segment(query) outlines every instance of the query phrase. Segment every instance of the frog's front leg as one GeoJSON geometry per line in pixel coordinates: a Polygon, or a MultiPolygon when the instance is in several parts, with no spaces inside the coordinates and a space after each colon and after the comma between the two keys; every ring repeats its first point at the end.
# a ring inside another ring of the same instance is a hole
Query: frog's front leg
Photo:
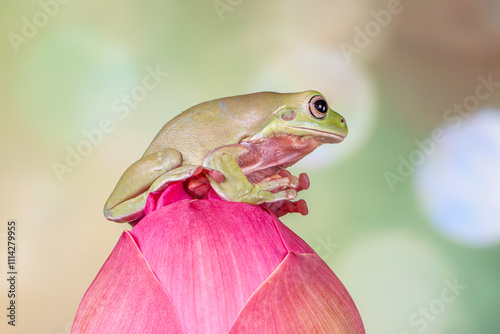
{"type": "Polygon", "coordinates": [[[181,165],[182,159],[180,152],[167,148],[157,152],[143,157],[128,168],[121,177],[112,193],[108,199],[104,207],[104,214],[107,219],[118,222],[130,222],[142,217],[146,201],[149,194],[151,185],[169,171],[181,165]]]}
{"type": "Polygon", "coordinates": [[[299,182],[297,178],[292,176],[266,179],[256,183],[249,182],[242,170],[239,163],[250,150],[249,146],[241,145],[231,145],[215,150],[207,156],[204,162],[204,167],[219,171],[224,175],[225,179],[221,182],[217,182],[208,176],[212,187],[221,197],[227,200],[255,204],[269,203],[284,200],[290,200],[296,198],[297,192],[294,188],[299,188],[299,182]]]}

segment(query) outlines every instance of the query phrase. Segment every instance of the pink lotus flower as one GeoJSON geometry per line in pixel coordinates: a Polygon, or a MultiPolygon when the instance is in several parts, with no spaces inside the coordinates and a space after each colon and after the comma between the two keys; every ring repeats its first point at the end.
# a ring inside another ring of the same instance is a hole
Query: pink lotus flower
{"type": "Polygon", "coordinates": [[[194,199],[184,191],[182,182],[171,184],[162,194],[151,194],[146,205],[146,215],[130,232],[126,230],[84,296],[75,318],[71,333],[329,333],[364,333],[363,325],[355,304],[340,281],[314,250],[282,223],[265,207],[220,200],[212,190],[204,199],[194,199]]]}

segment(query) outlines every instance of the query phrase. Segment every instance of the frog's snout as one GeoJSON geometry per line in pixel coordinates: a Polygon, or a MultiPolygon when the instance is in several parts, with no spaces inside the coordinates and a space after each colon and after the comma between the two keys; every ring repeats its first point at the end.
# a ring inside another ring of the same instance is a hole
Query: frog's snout
{"type": "Polygon", "coordinates": [[[346,121],[343,116],[342,116],[337,113],[335,113],[334,120],[334,125],[338,130],[339,133],[338,134],[344,138],[347,136],[348,130],[347,124],[346,121]]]}
{"type": "Polygon", "coordinates": [[[347,125],[345,120],[344,117],[338,114],[337,114],[335,118],[336,118],[337,124],[340,128],[347,128],[347,125]]]}

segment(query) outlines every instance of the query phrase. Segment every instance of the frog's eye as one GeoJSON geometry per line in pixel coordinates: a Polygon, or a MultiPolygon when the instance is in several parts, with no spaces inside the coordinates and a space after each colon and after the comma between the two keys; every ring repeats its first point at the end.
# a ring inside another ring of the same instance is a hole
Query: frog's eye
{"type": "Polygon", "coordinates": [[[328,105],[324,98],[319,95],[315,95],[317,96],[312,97],[308,105],[310,113],[316,118],[321,119],[325,117],[328,110],[328,105]]]}

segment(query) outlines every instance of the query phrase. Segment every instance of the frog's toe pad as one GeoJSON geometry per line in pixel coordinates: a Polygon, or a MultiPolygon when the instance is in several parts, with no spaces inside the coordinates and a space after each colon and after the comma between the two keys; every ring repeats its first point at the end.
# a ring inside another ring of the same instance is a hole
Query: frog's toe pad
{"type": "Polygon", "coordinates": [[[310,181],[308,175],[305,173],[301,173],[299,176],[299,186],[300,190],[307,190],[310,186],[310,181]]]}

